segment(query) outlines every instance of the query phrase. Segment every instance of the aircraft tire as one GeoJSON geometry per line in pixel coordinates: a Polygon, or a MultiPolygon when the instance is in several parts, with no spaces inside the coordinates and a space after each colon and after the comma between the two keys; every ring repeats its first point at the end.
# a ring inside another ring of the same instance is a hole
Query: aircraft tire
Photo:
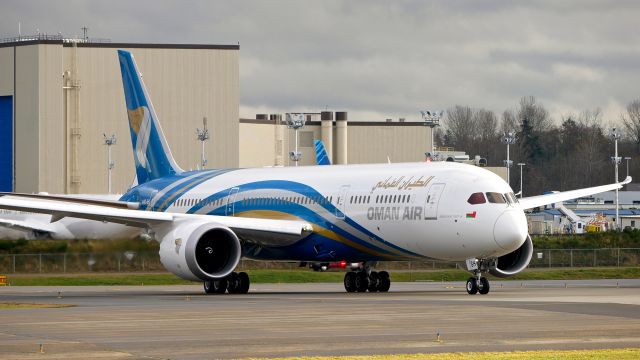
{"type": "Polygon", "coordinates": [[[476,278],[475,277],[471,277],[467,280],[466,285],[467,294],[474,295],[478,292],[478,283],[476,278]]]}
{"type": "Polygon", "coordinates": [[[240,272],[238,275],[238,280],[240,284],[238,289],[238,293],[240,294],[244,294],[248,293],[250,286],[250,280],[249,275],[245,272],[240,272]]]}
{"type": "Polygon", "coordinates": [[[227,281],[227,290],[229,294],[237,294],[240,286],[240,281],[237,273],[233,272],[232,273],[228,275],[226,279],[227,281]]]}
{"type": "Polygon", "coordinates": [[[369,274],[369,282],[368,291],[371,292],[377,292],[380,286],[380,279],[377,272],[373,271],[369,274]]]}
{"type": "Polygon", "coordinates": [[[366,292],[369,286],[370,281],[368,275],[364,272],[357,272],[356,275],[355,281],[356,289],[357,292],[366,292]]]}
{"type": "Polygon", "coordinates": [[[378,274],[379,278],[384,278],[389,279],[389,273],[386,271],[380,271],[378,274]]]}
{"type": "Polygon", "coordinates": [[[487,278],[483,277],[480,280],[480,282],[478,292],[483,295],[488,294],[490,290],[490,286],[489,281],[487,278]]]}
{"type": "Polygon", "coordinates": [[[206,294],[211,294],[215,293],[212,285],[212,281],[204,281],[203,286],[204,290],[206,294]]]}
{"type": "Polygon", "coordinates": [[[379,278],[378,291],[381,292],[388,292],[390,288],[391,282],[388,276],[388,272],[386,277],[381,277],[379,278]]]}
{"type": "Polygon", "coordinates": [[[350,293],[355,292],[356,290],[355,281],[356,273],[351,271],[350,271],[345,274],[344,279],[344,286],[346,291],[350,293]]]}
{"type": "Polygon", "coordinates": [[[222,279],[215,280],[211,282],[213,289],[214,293],[219,294],[223,294],[227,291],[228,283],[226,278],[222,279]]]}

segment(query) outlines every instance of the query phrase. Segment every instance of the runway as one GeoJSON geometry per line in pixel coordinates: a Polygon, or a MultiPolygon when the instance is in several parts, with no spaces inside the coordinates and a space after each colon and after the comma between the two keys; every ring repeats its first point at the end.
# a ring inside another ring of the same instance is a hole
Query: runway
{"type": "Polygon", "coordinates": [[[27,287],[0,287],[0,302],[45,303],[74,304],[68,308],[0,310],[0,358],[22,359],[41,358],[168,358],[183,359],[331,355],[530,350],[535,349],[582,349],[640,347],[640,280],[591,280],[587,281],[560,281],[492,282],[491,294],[470,296],[466,294],[463,283],[393,283],[389,293],[345,293],[341,284],[256,284],[247,295],[203,295],[201,286],[27,287]],[[39,344],[43,344],[45,353],[38,354],[39,344]]]}

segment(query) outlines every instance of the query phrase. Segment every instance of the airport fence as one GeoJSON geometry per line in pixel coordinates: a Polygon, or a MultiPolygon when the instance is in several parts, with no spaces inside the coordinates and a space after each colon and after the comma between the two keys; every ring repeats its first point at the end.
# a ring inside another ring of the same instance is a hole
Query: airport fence
{"type": "MultiPolygon", "coordinates": [[[[75,273],[98,272],[154,272],[165,271],[157,252],[128,252],[90,253],[70,253],[54,254],[50,253],[30,254],[0,254],[0,274],[15,273],[75,273]]],[[[611,248],[609,249],[547,249],[535,250],[529,268],[610,267],[630,267],[640,266],[640,248],[611,248]]],[[[453,262],[433,260],[427,261],[402,261],[380,262],[375,268],[379,270],[414,271],[453,269],[464,268],[464,264],[453,262]]],[[[294,270],[300,268],[300,264],[295,262],[260,261],[242,259],[238,270],[294,270]]]]}

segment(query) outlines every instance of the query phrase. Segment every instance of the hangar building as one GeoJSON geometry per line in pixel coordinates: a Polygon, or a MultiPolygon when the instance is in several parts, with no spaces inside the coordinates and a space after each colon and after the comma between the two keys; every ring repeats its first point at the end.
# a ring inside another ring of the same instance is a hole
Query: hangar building
{"type": "Polygon", "coordinates": [[[185,169],[196,167],[200,156],[200,146],[195,137],[195,129],[202,126],[203,117],[207,117],[208,126],[213,128],[207,154],[210,164],[219,167],[234,167],[238,165],[239,99],[239,45],[177,45],[95,42],[90,39],[65,39],[60,36],[37,35],[33,37],[7,39],[0,44],[0,190],[21,192],[80,193],[107,193],[107,151],[102,134],[116,134],[118,142],[111,148],[115,165],[112,178],[114,192],[121,192],[130,186],[134,177],[132,152],[124,96],[116,49],[126,49],[134,54],[177,162],[185,169]]]}

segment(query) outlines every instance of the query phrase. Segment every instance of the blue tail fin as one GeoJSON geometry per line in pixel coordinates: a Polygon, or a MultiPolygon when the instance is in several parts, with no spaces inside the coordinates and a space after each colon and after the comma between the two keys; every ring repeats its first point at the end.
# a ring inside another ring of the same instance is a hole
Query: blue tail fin
{"type": "Polygon", "coordinates": [[[322,141],[320,140],[314,140],[315,149],[317,165],[331,165],[331,161],[328,157],[326,150],[322,141]]]}
{"type": "Polygon", "coordinates": [[[118,49],[118,54],[122,76],[123,85],[130,127],[130,131],[133,148],[137,179],[139,184],[158,178],[183,172],[176,163],[172,155],[149,97],[144,84],[140,76],[134,59],[130,52],[118,49]]]}

